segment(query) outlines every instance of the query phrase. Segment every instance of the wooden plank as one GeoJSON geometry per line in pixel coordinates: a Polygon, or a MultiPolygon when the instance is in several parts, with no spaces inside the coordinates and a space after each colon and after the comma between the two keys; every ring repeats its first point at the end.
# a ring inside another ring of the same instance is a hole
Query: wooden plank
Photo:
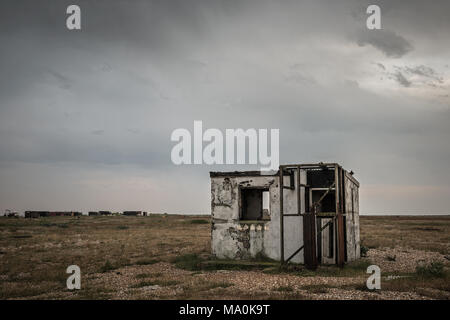
{"type": "Polygon", "coordinates": [[[311,214],[303,216],[304,245],[304,259],[305,267],[312,270],[316,269],[318,264],[317,260],[316,249],[316,229],[315,216],[314,212],[311,214]]]}
{"type": "Polygon", "coordinates": [[[298,249],[287,259],[286,260],[285,262],[287,263],[297,254],[302,250],[304,249],[304,245],[302,246],[298,249]]]}
{"type": "Polygon", "coordinates": [[[283,167],[280,166],[279,173],[279,194],[280,200],[279,198],[280,208],[279,212],[280,216],[280,262],[284,264],[284,224],[283,203],[283,183],[284,185],[283,176],[283,167]]]}
{"type": "MultiPolygon", "coordinates": [[[[343,268],[345,261],[345,242],[344,225],[344,221],[342,213],[343,207],[342,203],[343,201],[343,189],[340,184],[339,191],[337,194],[339,201],[338,207],[337,218],[337,255],[337,265],[343,268]]],[[[341,182],[342,178],[342,168],[338,168],[338,178],[341,182]]]]}
{"type": "Polygon", "coordinates": [[[298,214],[301,214],[301,186],[300,171],[300,167],[297,167],[297,208],[298,214]]]}
{"type": "Polygon", "coordinates": [[[318,263],[321,263],[322,261],[322,218],[320,217],[316,217],[317,233],[317,257],[318,263]]]}
{"type": "Polygon", "coordinates": [[[338,258],[337,261],[338,266],[343,267],[345,262],[345,249],[344,228],[344,220],[342,214],[338,214],[337,219],[338,246],[337,255],[338,258]]]}

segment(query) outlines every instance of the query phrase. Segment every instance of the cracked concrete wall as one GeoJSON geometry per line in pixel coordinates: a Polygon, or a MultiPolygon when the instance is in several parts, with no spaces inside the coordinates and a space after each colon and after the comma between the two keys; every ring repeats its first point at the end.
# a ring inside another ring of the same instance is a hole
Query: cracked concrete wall
{"type": "Polygon", "coordinates": [[[279,258],[278,250],[276,243],[279,243],[278,233],[279,225],[277,211],[280,211],[274,203],[278,203],[278,178],[274,176],[262,176],[242,177],[211,177],[211,186],[212,242],[212,254],[218,258],[243,259],[253,258],[262,255],[275,259],[279,258]],[[271,221],[240,221],[240,188],[254,187],[265,188],[269,190],[270,198],[269,205],[271,216],[271,221]]]}
{"type": "MultiPolygon", "coordinates": [[[[276,260],[280,260],[279,180],[278,176],[232,176],[228,177],[211,177],[212,245],[212,254],[218,258],[241,259],[254,258],[258,256],[264,256],[276,260]],[[269,190],[270,198],[269,204],[271,221],[240,221],[240,188],[248,188],[250,187],[265,188],[269,190]]],[[[294,252],[303,244],[303,237],[302,233],[303,227],[301,217],[285,217],[284,222],[285,244],[285,257],[289,257],[294,252]]],[[[297,213],[297,191],[285,189],[283,193],[284,197],[284,213],[297,213]]],[[[299,263],[303,263],[303,255],[301,252],[291,261],[299,263]]],[[[306,183],[306,177],[303,172],[301,176],[302,183],[306,183]]],[[[289,185],[289,177],[285,176],[285,185],[289,185]]],[[[306,209],[302,202],[302,213],[306,209]]],[[[301,196],[304,197],[304,189],[301,196]]]]}

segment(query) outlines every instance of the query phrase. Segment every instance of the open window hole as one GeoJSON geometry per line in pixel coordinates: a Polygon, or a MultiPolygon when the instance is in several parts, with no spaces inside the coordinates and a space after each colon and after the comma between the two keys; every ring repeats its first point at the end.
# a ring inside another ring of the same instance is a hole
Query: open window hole
{"type": "Polygon", "coordinates": [[[270,220],[270,195],[268,190],[258,189],[250,189],[244,189],[241,191],[242,201],[241,216],[241,220],[270,220]]]}

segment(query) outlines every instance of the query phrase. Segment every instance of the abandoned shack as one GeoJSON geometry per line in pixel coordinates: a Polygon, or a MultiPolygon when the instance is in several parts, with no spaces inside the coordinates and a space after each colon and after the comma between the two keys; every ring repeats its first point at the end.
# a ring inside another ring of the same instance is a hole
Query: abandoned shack
{"type": "Polygon", "coordinates": [[[273,174],[257,171],[231,172],[210,172],[211,183],[212,253],[216,258],[243,259],[265,257],[284,262],[304,263],[307,267],[315,268],[318,264],[336,264],[342,266],[346,262],[360,258],[359,207],[359,183],[353,176],[353,172],[348,172],[336,163],[319,163],[316,164],[281,165],[278,172],[273,174]]]}

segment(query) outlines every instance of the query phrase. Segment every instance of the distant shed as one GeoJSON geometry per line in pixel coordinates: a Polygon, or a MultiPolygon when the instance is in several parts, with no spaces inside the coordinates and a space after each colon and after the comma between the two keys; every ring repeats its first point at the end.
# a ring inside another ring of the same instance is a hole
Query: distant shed
{"type": "Polygon", "coordinates": [[[128,216],[141,216],[143,215],[142,212],[143,211],[123,211],[123,215],[128,216]]]}

